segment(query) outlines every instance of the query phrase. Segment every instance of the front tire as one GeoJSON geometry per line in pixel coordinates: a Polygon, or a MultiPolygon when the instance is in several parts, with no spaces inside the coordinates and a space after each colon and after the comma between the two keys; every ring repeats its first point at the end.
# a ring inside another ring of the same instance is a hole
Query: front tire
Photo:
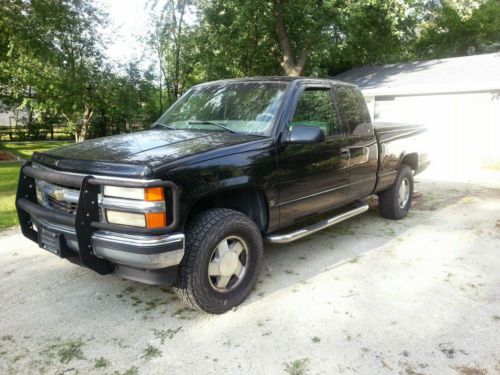
{"type": "Polygon", "coordinates": [[[263,244],[260,231],[252,220],[240,212],[228,209],[210,209],[196,216],[188,225],[186,229],[186,247],[184,257],[180,265],[175,290],[178,296],[193,309],[216,314],[223,313],[243,302],[250,293],[260,272],[263,255],[263,244]]]}
{"type": "Polygon", "coordinates": [[[390,188],[378,194],[379,198],[379,208],[382,216],[389,219],[398,220],[405,217],[411,207],[414,188],[413,171],[406,165],[402,165],[400,169],[395,182],[390,188]]]}

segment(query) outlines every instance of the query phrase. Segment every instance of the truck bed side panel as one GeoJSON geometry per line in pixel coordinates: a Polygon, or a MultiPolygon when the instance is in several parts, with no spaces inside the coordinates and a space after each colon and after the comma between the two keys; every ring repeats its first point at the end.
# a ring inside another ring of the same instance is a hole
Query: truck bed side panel
{"type": "Polygon", "coordinates": [[[419,172],[428,165],[421,164],[427,160],[427,153],[422,151],[426,149],[425,148],[423,135],[426,131],[426,127],[419,125],[376,124],[374,128],[376,137],[379,144],[379,162],[377,174],[377,182],[374,193],[380,192],[390,187],[395,181],[401,162],[406,155],[412,154],[416,154],[417,160],[417,165],[416,172],[419,172]]]}

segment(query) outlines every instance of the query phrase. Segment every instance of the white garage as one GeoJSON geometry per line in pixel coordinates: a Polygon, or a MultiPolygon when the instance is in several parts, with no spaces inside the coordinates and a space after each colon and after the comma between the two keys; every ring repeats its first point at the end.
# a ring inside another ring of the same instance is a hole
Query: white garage
{"type": "Polygon", "coordinates": [[[434,172],[453,177],[466,177],[484,167],[491,167],[500,161],[500,53],[489,54],[370,67],[363,67],[350,70],[335,77],[337,79],[357,84],[363,92],[372,116],[375,122],[396,122],[425,123],[429,128],[429,143],[433,160],[432,168],[434,172]]]}

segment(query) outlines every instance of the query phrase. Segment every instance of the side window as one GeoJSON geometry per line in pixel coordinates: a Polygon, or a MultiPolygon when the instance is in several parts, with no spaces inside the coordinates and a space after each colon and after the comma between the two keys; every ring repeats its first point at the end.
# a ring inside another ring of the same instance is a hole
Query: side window
{"type": "Polygon", "coordinates": [[[339,102],[343,110],[351,134],[361,134],[371,132],[371,119],[364,98],[360,92],[360,91],[353,87],[347,86],[337,86],[335,88],[339,102]]]}
{"type": "Polygon", "coordinates": [[[331,90],[326,88],[307,88],[301,93],[291,124],[292,127],[296,125],[309,126],[313,126],[321,128],[327,136],[340,133],[340,130],[338,118],[331,96],[331,90]]]}

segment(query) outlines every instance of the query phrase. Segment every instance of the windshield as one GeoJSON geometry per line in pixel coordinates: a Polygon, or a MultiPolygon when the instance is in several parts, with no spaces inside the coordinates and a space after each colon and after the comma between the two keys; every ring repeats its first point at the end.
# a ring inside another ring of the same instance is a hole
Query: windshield
{"type": "Polygon", "coordinates": [[[271,125],[281,103],[288,84],[275,82],[238,82],[234,83],[217,83],[195,87],[178,100],[156,123],[172,129],[207,130],[221,132],[228,131],[237,133],[257,135],[270,135],[271,125]]]}

